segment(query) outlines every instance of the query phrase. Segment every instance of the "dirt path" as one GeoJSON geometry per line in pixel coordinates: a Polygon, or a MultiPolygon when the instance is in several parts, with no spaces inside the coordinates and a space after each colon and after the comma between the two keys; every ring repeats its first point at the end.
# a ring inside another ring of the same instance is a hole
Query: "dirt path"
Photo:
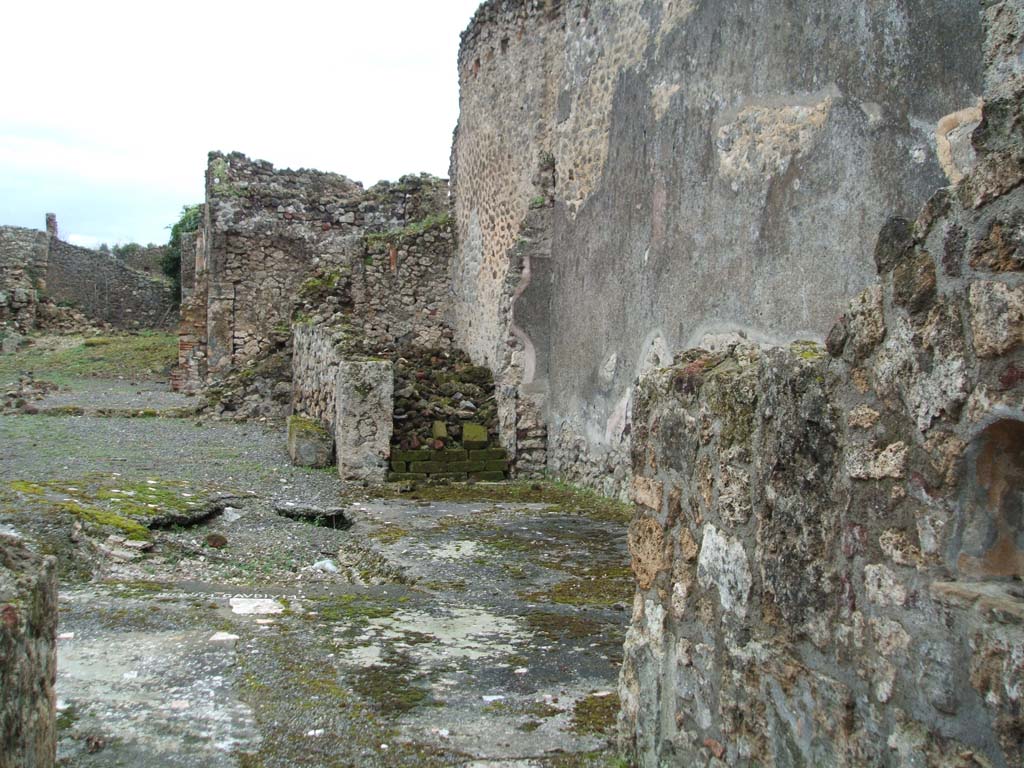
{"type": "MultiPolygon", "coordinates": [[[[620,652],[632,596],[622,510],[592,497],[552,486],[446,488],[374,500],[342,485],[332,472],[297,469],[287,464],[281,427],[159,418],[52,415],[0,416],[0,530],[14,531],[60,558],[62,573],[59,661],[60,761],[65,766],[617,766],[609,746],[620,652]],[[325,527],[283,516],[274,509],[342,508],[351,527],[325,527]],[[150,531],[154,520],[178,520],[178,524],[150,531]]],[[[93,385],[61,392],[59,407],[177,409],[181,404],[153,388],[93,385]]]]}

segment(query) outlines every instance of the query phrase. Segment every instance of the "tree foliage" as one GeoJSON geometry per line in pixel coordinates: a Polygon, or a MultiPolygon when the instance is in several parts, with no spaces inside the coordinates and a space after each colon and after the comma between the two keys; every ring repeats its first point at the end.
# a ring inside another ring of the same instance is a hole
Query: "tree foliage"
{"type": "Polygon", "coordinates": [[[181,215],[176,223],[170,226],[170,236],[167,250],[163,258],[162,265],[162,271],[174,281],[176,296],[180,296],[181,274],[181,246],[182,236],[188,233],[195,232],[200,226],[202,219],[202,204],[183,206],[181,215]]]}

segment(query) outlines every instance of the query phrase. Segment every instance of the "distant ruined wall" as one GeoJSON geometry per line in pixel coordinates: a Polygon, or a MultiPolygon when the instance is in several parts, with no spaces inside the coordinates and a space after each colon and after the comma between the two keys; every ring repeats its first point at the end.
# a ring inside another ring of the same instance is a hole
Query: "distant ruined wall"
{"type": "Polygon", "coordinates": [[[127,250],[123,250],[116,255],[119,260],[131,269],[157,276],[162,276],[162,263],[167,251],[167,246],[143,246],[127,250]]]}
{"type": "Polygon", "coordinates": [[[54,238],[50,243],[46,276],[47,295],[56,301],[71,304],[88,316],[124,329],[169,327],[175,321],[177,301],[170,280],[135,270],[111,254],[72,245],[54,238]]]}
{"type": "Polygon", "coordinates": [[[447,209],[447,182],[425,176],[409,176],[394,184],[382,183],[369,190],[343,176],[315,171],[276,169],[268,162],[252,160],[238,153],[227,154],[210,153],[205,218],[195,253],[183,261],[183,344],[178,375],[181,388],[194,388],[219,375],[231,372],[289,343],[293,310],[302,305],[304,295],[321,294],[326,302],[320,322],[342,309],[339,296],[330,297],[334,288],[344,294],[345,310],[366,334],[393,339],[407,337],[420,343],[447,343],[442,296],[446,294],[452,235],[446,226],[414,227],[392,243],[367,235],[397,231],[442,215],[447,209]]]}
{"type": "Polygon", "coordinates": [[[37,291],[42,287],[49,241],[46,233],[25,228],[0,226],[0,326],[10,324],[15,330],[26,332],[34,326],[36,315],[37,291]]]}
{"type": "Polygon", "coordinates": [[[854,298],[821,347],[809,341],[772,347],[734,341],[717,350],[696,348],[676,354],[672,365],[642,378],[632,408],[632,495],[639,511],[630,528],[630,547],[638,585],[620,680],[622,740],[640,766],[1021,766],[1024,760],[1024,316],[1024,1],[986,3],[985,100],[981,122],[970,135],[977,166],[930,198],[913,223],[893,217],[872,240],[876,280],[854,298]]]}
{"type": "Polygon", "coordinates": [[[981,89],[981,21],[979,4],[962,0],[855,0],[849,3],[682,0],[489,0],[479,10],[463,37],[459,56],[460,112],[451,168],[458,244],[454,272],[456,342],[496,372],[505,401],[504,439],[511,451],[527,425],[516,422],[519,395],[541,406],[548,433],[548,469],[619,493],[628,484],[629,403],[636,377],[709,334],[744,332],[752,339],[783,343],[797,338],[822,339],[845,300],[872,280],[870,241],[888,214],[911,215],[935,189],[963,172],[973,162],[969,138],[981,89]]]}
{"type": "MultiPolygon", "coordinates": [[[[87,316],[124,329],[166,327],[174,321],[176,300],[169,280],[140,271],[111,254],[71,245],[59,239],[55,214],[46,214],[46,232],[16,227],[0,227],[0,322],[12,321],[23,333],[32,330],[36,323],[36,305],[41,296],[75,306],[87,316]]],[[[161,249],[144,249],[151,257],[161,249]]]]}

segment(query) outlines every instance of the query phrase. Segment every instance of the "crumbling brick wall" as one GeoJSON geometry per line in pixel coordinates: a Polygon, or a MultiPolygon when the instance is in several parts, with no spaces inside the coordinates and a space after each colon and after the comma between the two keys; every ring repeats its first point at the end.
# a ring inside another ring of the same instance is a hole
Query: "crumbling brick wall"
{"type": "Polygon", "coordinates": [[[638,586],[620,682],[623,742],[641,765],[1020,765],[1024,760],[1024,591],[1024,508],[1024,237],[1024,135],[1022,127],[1024,4],[1015,1],[989,4],[986,96],[982,121],[971,137],[978,165],[956,185],[936,192],[913,223],[895,218],[884,226],[873,250],[878,279],[855,298],[822,347],[810,342],[777,348],[737,342],[717,351],[692,348],[641,381],[633,407],[633,495],[638,512],[629,533],[638,586]]]}

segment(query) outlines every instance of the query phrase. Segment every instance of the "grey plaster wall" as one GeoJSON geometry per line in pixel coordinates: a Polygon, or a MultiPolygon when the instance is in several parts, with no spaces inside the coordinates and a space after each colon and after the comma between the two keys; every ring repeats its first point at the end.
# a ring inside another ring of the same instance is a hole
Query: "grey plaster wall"
{"type": "Polygon", "coordinates": [[[740,331],[757,340],[821,339],[846,300],[871,280],[871,236],[890,213],[911,215],[933,190],[950,182],[972,158],[957,129],[975,119],[982,74],[982,28],[979,4],[965,0],[856,0],[838,5],[824,0],[751,0],[506,2],[485,2],[464,36],[459,60],[462,109],[452,159],[459,247],[454,270],[457,340],[478,359],[547,394],[550,466],[561,474],[595,482],[620,466],[628,443],[628,402],[636,376],[710,333],[740,331]],[[523,263],[512,258],[531,204],[551,206],[551,258],[523,263]],[[544,190],[542,170],[553,165],[554,189],[544,190]]]}

